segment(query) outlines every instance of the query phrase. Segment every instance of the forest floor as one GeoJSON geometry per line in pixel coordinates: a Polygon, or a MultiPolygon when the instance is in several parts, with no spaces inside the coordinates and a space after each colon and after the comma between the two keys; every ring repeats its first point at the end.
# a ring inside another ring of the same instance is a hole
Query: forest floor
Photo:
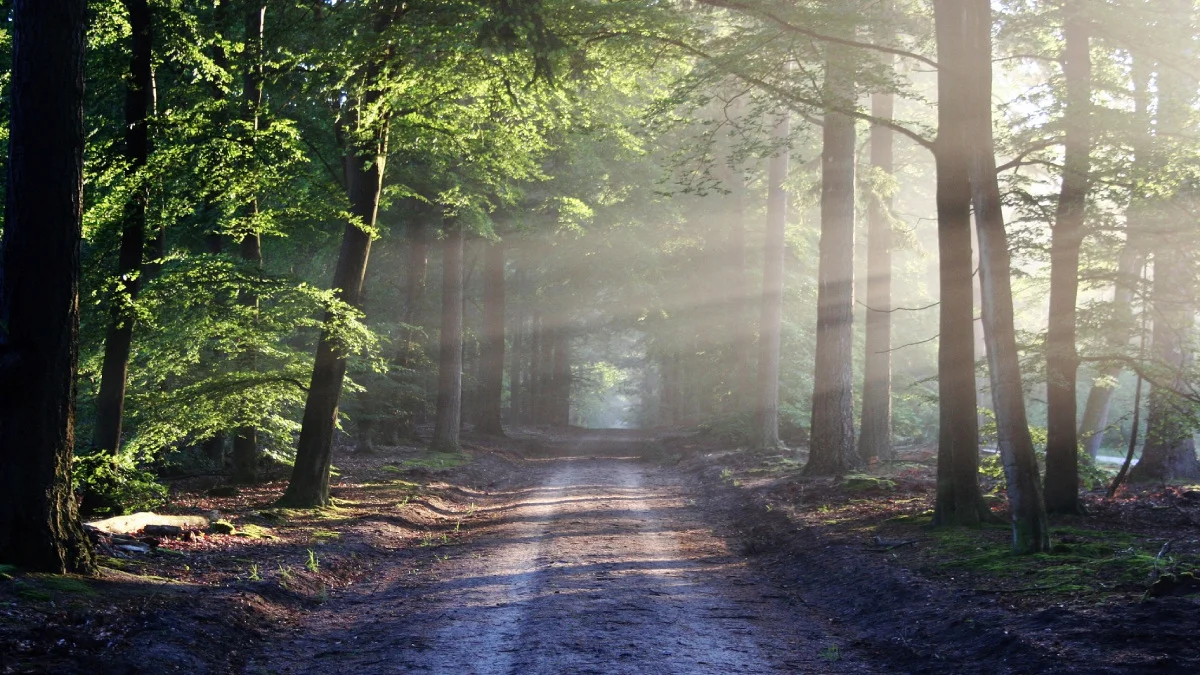
{"type": "Polygon", "coordinates": [[[311,512],[273,508],[283,481],[227,493],[210,477],[176,484],[168,513],[219,512],[235,531],[164,538],[148,552],[110,548],[99,578],[0,574],[0,673],[773,673],[1084,673],[1200,672],[1200,604],[1192,572],[1200,567],[1200,492],[1185,485],[1128,491],[1111,501],[1088,496],[1089,516],[1054,520],[1054,552],[1020,558],[1007,553],[1007,527],[936,531],[925,528],[934,489],[927,453],[915,452],[863,475],[822,480],[800,477],[800,458],[748,456],[708,437],[687,434],[524,430],[504,439],[470,438],[464,456],[432,454],[417,447],[382,448],[372,456],[338,453],[334,507],[311,512]]]}

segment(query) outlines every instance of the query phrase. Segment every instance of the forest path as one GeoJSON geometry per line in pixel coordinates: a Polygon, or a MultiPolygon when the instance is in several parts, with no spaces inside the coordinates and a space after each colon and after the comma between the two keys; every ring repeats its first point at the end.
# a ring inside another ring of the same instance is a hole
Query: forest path
{"type": "Polygon", "coordinates": [[[864,673],[873,669],[837,652],[826,626],[752,570],[714,534],[702,511],[689,499],[680,477],[667,469],[624,458],[562,458],[531,462],[542,476],[538,487],[493,495],[497,500],[479,510],[485,522],[473,530],[470,543],[435,549],[433,562],[422,570],[405,563],[380,569],[375,581],[345,592],[309,616],[291,639],[268,650],[252,671],[286,673],[394,673],[413,672],[495,674],[575,673],[864,673]]]}

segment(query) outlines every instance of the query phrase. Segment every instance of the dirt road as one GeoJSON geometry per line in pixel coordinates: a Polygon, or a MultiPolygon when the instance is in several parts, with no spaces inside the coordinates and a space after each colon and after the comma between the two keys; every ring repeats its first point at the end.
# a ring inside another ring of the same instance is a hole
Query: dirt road
{"type": "Polygon", "coordinates": [[[865,673],[873,670],[840,651],[837,639],[783,589],[774,588],[748,568],[741,556],[731,553],[689,499],[679,479],[671,472],[635,460],[569,458],[540,461],[540,486],[498,495],[474,514],[473,539],[469,544],[435,549],[430,564],[386,567],[375,581],[338,596],[310,616],[292,638],[264,655],[251,671],[285,673],[392,673],[415,672],[499,674],[572,673],[865,673]]]}

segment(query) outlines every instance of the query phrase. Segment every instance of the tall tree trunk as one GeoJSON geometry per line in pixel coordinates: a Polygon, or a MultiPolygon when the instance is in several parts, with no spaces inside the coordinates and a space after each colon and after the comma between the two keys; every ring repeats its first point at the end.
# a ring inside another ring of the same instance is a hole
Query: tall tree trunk
{"type": "Polygon", "coordinates": [[[781,333],[782,325],[785,247],[788,201],[784,185],[788,172],[789,158],[790,112],[783,110],[773,134],[774,140],[780,144],[768,165],[767,217],[764,250],[763,287],[760,304],[759,346],[754,435],[754,447],[760,450],[773,450],[780,447],[778,409],[781,333]]]}
{"type": "MultiPolygon", "coordinates": [[[[246,55],[247,63],[244,81],[244,113],[251,135],[246,142],[252,158],[260,125],[260,111],[263,92],[263,74],[262,51],[266,6],[258,6],[251,9],[246,16],[246,55]]],[[[252,425],[245,425],[238,428],[234,434],[232,459],[234,482],[251,485],[258,481],[259,450],[256,428],[252,425]]],[[[243,260],[258,269],[262,268],[261,238],[256,223],[259,208],[257,195],[253,194],[242,210],[250,225],[240,241],[239,252],[243,260]]],[[[239,303],[247,307],[257,308],[258,303],[257,294],[243,290],[239,298],[239,303]]],[[[253,372],[255,366],[254,354],[246,354],[244,366],[253,372]]]]}
{"type": "MultiPolygon", "coordinates": [[[[1133,304],[1140,282],[1146,254],[1144,238],[1148,213],[1148,199],[1143,194],[1133,194],[1126,210],[1125,243],[1119,258],[1117,274],[1114,284],[1112,323],[1106,336],[1107,347],[1115,351],[1127,346],[1135,331],[1133,304]]],[[[1116,387],[1116,380],[1124,368],[1119,361],[1102,366],[1090,391],[1080,425],[1079,433],[1085,449],[1092,458],[1096,457],[1106,432],[1111,399],[1116,387]]],[[[1139,179],[1151,175],[1151,103],[1150,84],[1153,71],[1146,57],[1133,53],[1131,66],[1136,118],[1139,129],[1134,145],[1134,157],[1130,173],[1139,179]]]]}
{"type": "MultiPolygon", "coordinates": [[[[938,129],[935,149],[939,261],[939,339],[938,362],[939,424],[936,502],[933,520],[934,525],[975,525],[989,516],[979,485],[979,443],[975,370],[971,204],[964,102],[960,94],[967,74],[961,67],[945,67],[938,70],[938,129]]],[[[964,9],[959,0],[938,0],[935,4],[938,62],[945,64],[962,64],[966,47],[962,26],[964,9]]]]}
{"type": "MultiPolygon", "coordinates": [[[[891,388],[891,212],[894,200],[890,193],[886,195],[877,194],[871,195],[868,213],[867,287],[865,349],[859,455],[863,460],[890,459],[893,454],[891,433],[892,423],[891,388]]],[[[890,177],[894,171],[893,150],[893,132],[882,124],[874,123],[870,133],[870,157],[875,179],[890,177]]],[[[874,93],[872,97],[872,117],[889,121],[893,118],[894,96],[890,93],[874,93]]],[[[890,68],[894,60],[889,56],[885,62],[890,68]]]]}
{"type": "MultiPolygon", "coordinates": [[[[329,505],[329,474],[338,409],[347,362],[330,329],[325,327],[320,336],[297,449],[297,454],[289,484],[280,501],[280,505],[305,508],[329,505]]],[[[350,143],[345,158],[346,184],[352,215],[366,227],[362,229],[353,221],[346,224],[332,285],[339,299],[354,307],[361,306],[363,284],[371,246],[370,230],[375,227],[385,168],[387,134],[385,120],[378,129],[360,131],[369,138],[350,143]]],[[[377,95],[369,94],[359,104],[368,109],[377,99],[377,95]]],[[[328,327],[334,317],[326,315],[325,322],[328,327]]]]}
{"type": "Polygon", "coordinates": [[[855,446],[853,396],[853,285],[855,206],[855,120],[845,112],[855,106],[850,56],[845,48],[827,46],[825,92],[826,111],[823,128],[822,173],[816,340],[812,405],[810,457],[804,471],[808,475],[839,475],[862,465],[855,446]]]}
{"type": "Polygon", "coordinates": [[[459,435],[461,423],[462,402],[463,341],[464,251],[465,236],[462,228],[456,224],[448,224],[442,246],[443,269],[441,327],[439,342],[438,388],[437,392],[434,431],[431,447],[440,451],[457,452],[459,448],[459,435]]]}
{"type": "Polygon", "coordinates": [[[961,67],[968,72],[967,86],[956,94],[965,98],[972,195],[980,250],[980,278],[983,327],[997,428],[998,446],[1007,481],[1007,492],[1013,527],[1013,546],[1016,553],[1041,552],[1049,549],[1049,532],[1037,463],[1027,421],[1016,340],[1010,276],[1010,259],[997,177],[992,132],[992,103],[991,8],[988,0],[964,0],[965,7],[962,28],[965,32],[966,56],[961,67]]]}
{"type": "Polygon", "coordinates": [[[561,325],[555,330],[554,340],[553,373],[552,377],[553,385],[552,414],[551,424],[558,426],[568,426],[570,418],[570,398],[571,380],[569,346],[569,334],[565,325],[561,325]]]}
{"type": "MultiPolygon", "coordinates": [[[[517,302],[508,303],[512,308],[513,318],[511,331],[512,335],[512,347],[510,355],[509,378],[510,419],[513,424],[522,424],[526,422],[523,412],[523,403],[525,396],[523,388],[524,360],[524,308],[523,303],[517,302]]],[[[523,275],[522,258],[518,256],[514,259],[513,295],[519,297],[519,293],[523,290],[523,275]]]]}
{"type": "MultiPolygon", "coordinates": [[[[1152,385],[1148,396],[1146,436],[1140,459],[1128,474],[1131,482],[1160,482],[1200,479],[1200,464],[1197,460],[1193,438],[1194,425],[1183,412],[1187,406],[1174,391],[1187,390],[1187,373],[1194,358],[1191,343],[1195,336],[1195,296],[1192,255],[1194,244],[1193,225],[1180,216],[1188,211],[1178,203],[1182,196],[1176,194],[1163,197],[1153,209],[1149,243],[1153,261],[1151,353],[1156,366],[1170,373],[1167,387],[1152,385]]],[[[1162,67],[1157,78],[1159,98],[1155,155],[1165,159],[1173,150],[1168,144],[1176,143],[1179,135],[1188,133],[1188,123],[1195,97],[1195,87],[1189,76],[1173,67],[1162,67]]],[[[1182,42],[1191,37],[1188,29],[1194,18],[1193,4],[1188,0],[1164,1],[1164,35],[1182,42]]]]}
{"type": "Polygon", "coordinates": [[[482,433],[502,435],[502,408],[505,347],[505,250],[503,242],[491,242],[486,247],[484,258],[483,281],[483,338],[481,361],[480,403],[476,426],[476,430],[482,433]]]}
{"type": "Polygon", "coordinates": [[[118,257],[117,289],[111,298],[110,316],[106,336],[92,445],[95,450],[115,455],[120,448],[124,405],[134,323],[134,314],[131,305],[137,298],[142,281],[141,276],[146,244],[146,214],[148,194],[139,174],[145,169],[149,153],[148,118],[151,102],[152,59],[152,15],[147,0],[124,0],[131,27],[131,56],[129,76],[126,80],[124,111],[125,121],[124,153],[128,166],[128,180],[138,183],[125,204],[118,257]]]}
{"type": "Polygon", "coordinates": [[[80,249],[83,198],[85,1],[81,0],[15,0],[10,18],[12,34],[11,104],[5,219],[0,248],[0,468],[0,560],[33,571],[53,573],[87,573],[93,570],[93,558],[78,517],[72,490],[72,456],[74,447],[75,391],[78,352],[80,249]]]}
{"type": "Polygon", "coordinates": [[[530,327],[529,370],[528,403],[528,422],[534,425],[542,425],[541,410],[543,394],[542,357],[543,342],[542,317],[540,310],[534,309],[531,316],[530,327]]]}
{"type": "Polygon", "coordinates": [[[1074,0],[1064,8],[1065,45],[1063,63],[1067,86],[1065,157],[1061,189],[1051,243],[1051,279],[1048,332],[1046,342],[1048,430],[1044,498],[1049,513],[1080,513],[1078,461],[1077,402],[1076,383],[1079,361],[1076,345],[1076,311],[1080,249],[1084,233],[1085,211],[1089,187],[1091,98],[1089,39],[1086,17],[1082,16],[1082,0],[1074,0]]]}

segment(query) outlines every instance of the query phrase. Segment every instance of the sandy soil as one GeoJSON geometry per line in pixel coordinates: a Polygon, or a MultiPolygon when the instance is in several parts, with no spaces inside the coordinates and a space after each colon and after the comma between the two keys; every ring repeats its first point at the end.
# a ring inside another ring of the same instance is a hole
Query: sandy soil
{"type": "Polygon", "coordinates": [[[339,596],[308,616],[292,634],[255,659],[247,671],[269,673],[349,673],[416,672],[500,674],[519,673],[865,673],[874,669],[836,648],[838,638],[785,592],[765,581],[716,537],[675,473],[636,460],[617,458],[557,458],[531,463],[538,476],[537,487],[492,495],[463,525],[473,533],[468,544],[439,548],[427,567],[407,562],[379,567],[375,579],[339,596]]]}

